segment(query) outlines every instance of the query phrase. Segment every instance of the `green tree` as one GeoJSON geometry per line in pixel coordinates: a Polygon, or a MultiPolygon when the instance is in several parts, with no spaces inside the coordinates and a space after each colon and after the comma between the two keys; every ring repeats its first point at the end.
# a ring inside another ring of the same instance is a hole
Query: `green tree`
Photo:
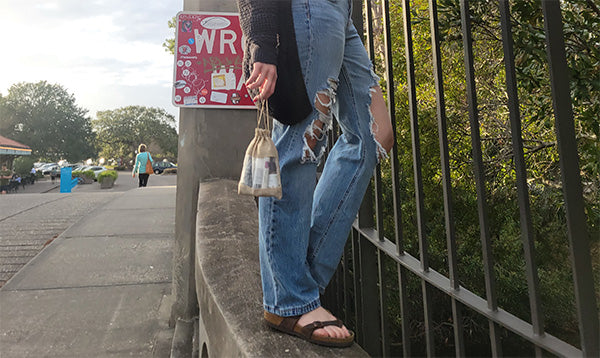
{"type": "MultiPolygon", "coordinates": [[[[515,55],[525,150],[527,157],[531,158],[529,174],[535,182],[560,186],[560,177],[554,130],[554,123],[543,19],[540,2],[535,0],[520,0],[512,4],[511,13],[515,55]]],[[[597,192],[600,187],[600,142],[598,138],[600,134],[600,12],[597,0],[575,0],[562,2],[562,11],[567,59],[570,71],[572,98],[583,180],[588,188],[597,192]]],[[[509,162],[513,155],[508,138],[510,134],[508,122],[501,118],[506,118],[504,100],[504,80],[503,59],[498,7],[484,1],[472,1],[470,6],[475,43],[474,50],[480,50],[479,63],[485,64],[478,73],[480,91],[489,90],[485,96],[478,94],[482,100],[483,114],[497,113],[496,130],[489,132],[491,146],[500,154],[495,158],[509,162]],[[480,74],[487,69],[497,73],[495,81],[485,81],[494,77],[480,74]],[[498,105],[489,105],[494,100],[498,105]]],[[[459,47],[461,40],[459,3],[454,0],[440,0],[440,24],[445,46],[459,47]]]]}
{"type": "Polygon", "coordinates": [[[171,158],[177,158],[177,133],[174,127],[176,118],[161,108],[151,108],[140,106],[129,106],[113,110],[97,112],[97,119],[92,122],[96,134],[101,156],[111,159],[119,158],[125,162],[133,159],[138,146],[142,143],[148,145],[154,156],[171,158]]]}
{"type": "Polygon", "coordinates": [[[35,160],[35,159],[30,156],[20,156],[16,158],[15,159],[13,163],[13,171],[23,177],[29,176],[34,164],[35,160]]]}
{"type": "MultiPolygon", "coordinates": [[[[562,194],[541,4],[534,0],[521,0],[510,3],[515,47],[520,107],[538,268],[547,331],[576,345],[577,327],[562,194]]],[[[485,1],[470,1],[475,76],[487,196],[499,306],[528,321],[529,311],[513,159],[498,3],[485,1]]],[[[437,0],[450,156],[450,167],[458,257],[458,274],[461,285],[485,298],[476,194],[473,173],[469,118],[467,105],[459,0],[437,0]]],[[[598,138],[600,128],[600,14],[594,0],[562,2],[567,59],[571,72],[571,89],[588,218],[595,273],[600,275],[600,241],[600,142],[598,138]]],[[[433,71],[428,0],[412,0],[410,6],[424,198],[424,235],[429,243],[430,266],[437,271],[447,275],[447,258],[433,71]]],[[[406,251],[418,258],[419,252],[411,135],[405,60],[402,1],[390,1],[390,10],[396,113],[402,234],[406,251]]],[[[414,328],[413,355],[425,354],[420,302],[420,282],[409,279],[410,324],[414,328]]],[[[486,322],[477,315],[467,311],[463,319],[470,348],[478,356],[487,350],[486,322]]],[[[445,295],[434,294],[436,342],[452,342],[452,333],[445,324],[452,319],[445,295]]],[[[383,163],[384,231],[387,238],[394,237],[394,217],[389,163],[383,163]]],[[[400,347],[399,306],[392,304],[389,308],[394,326],[392,335],[393,349],[400,347]]],[[[398,297],[396,265],[388,265],[390,303],[398,297]]],[[[522,346],[512,335],[504,346],[506,354],[524,354],[522,346]]],[[[382,41],[375,39],[375,65],[380,74],[382,41]]],[[[440,343],[436,350],[439,355],[453,354],[452,347],[440,343]]],[[[373,0],[373,6],[381,7],[381,1],[373,0]]],[[[375,19],[374,29],[382,29],[375,19]]]]}
{"type": "Polygon", "coordinates": [[[76,105],[74,96],[68,93],[65,88],[57,84],[50,84],[45,81],[34,83],[19,83],[10,87],[7,97],[0,96],[0,132],[4,135],[32,147],[32,156],[52,160],[65,159],[69,161],[77,161],[94,156],[94,135],[92,131],[91,123],[86,110],[76,105]]]}
{"type": "MultiPolygon", "coordinates": [[[[168,38],[170,39],[165,39],[165,40],[162,46],[165,48],[165,51],[171,53],[169,54],[174,54],[175,52],[175,38],[168,38]]],[[[168,23],[168,28],[173,29],[173,30],[175,34],[177,24],[176,21],[176,17],[173,17],[168,23]]]]}

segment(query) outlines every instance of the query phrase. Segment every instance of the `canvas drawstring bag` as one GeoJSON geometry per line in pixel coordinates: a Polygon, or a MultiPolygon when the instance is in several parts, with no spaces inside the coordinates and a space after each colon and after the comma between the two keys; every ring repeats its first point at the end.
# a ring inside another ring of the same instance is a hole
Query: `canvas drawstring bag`
{"type": "Polygon", "coordinates": [[[257,112],[257,127],[255,130],[255,136],[250,143],[246,151],[241,175],[238,187],[238,194],[258,196],[271,196],[281,200],[282,192],[278,154],[277,150],[271,137],[270,121],[268,111],[268,106],[266,101],[262,101],[257,112]],[[260,127],[264,124],[264,128],[260,127]]]}

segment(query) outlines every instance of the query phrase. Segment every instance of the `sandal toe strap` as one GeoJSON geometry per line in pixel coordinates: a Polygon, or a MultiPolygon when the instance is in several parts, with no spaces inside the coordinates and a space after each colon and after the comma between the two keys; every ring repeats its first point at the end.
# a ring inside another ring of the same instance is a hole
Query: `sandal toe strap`
{"type": "Polygon", "coordinates": [[[317,329],[323,328],[327,326],[336,326],[342,328],[343,324],[341,320],[335,320],[331,321],[316,321],[309,324],[305,326],[301,329],[303,335],[307,337],[311,337],[314,331],[317,329]]]}

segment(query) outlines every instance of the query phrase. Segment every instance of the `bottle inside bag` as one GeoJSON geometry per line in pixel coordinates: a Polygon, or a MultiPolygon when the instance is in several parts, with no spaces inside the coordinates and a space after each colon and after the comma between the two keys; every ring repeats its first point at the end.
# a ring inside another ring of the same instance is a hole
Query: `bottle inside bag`
{"type": "Polygon", "coordinates": [[[252,187],[256,189],[275,188],[279,187],[279,178],[277,174],[277,163],[275,157],[264,157],[262,158],[253,158],[252,175],[253,173],[252,182],[252,187]]]}

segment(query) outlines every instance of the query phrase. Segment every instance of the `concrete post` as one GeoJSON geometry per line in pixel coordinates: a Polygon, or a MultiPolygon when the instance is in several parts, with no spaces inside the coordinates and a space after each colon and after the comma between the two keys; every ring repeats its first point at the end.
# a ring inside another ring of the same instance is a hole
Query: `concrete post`
{"type": "MultiPolygon", "coordinates": [[[[203,109],[181,108],[180,113],[179,132],[177,193],[176,198],[175,239],[173,263],[173,282],[172,293],[175,300],[171,312],[170,326],[174,326],[177,319],[190,320],[197,315],[198,310],[195,286],[194,268],[196,225],[196,217],[198,202],[199,183],[203,180],[214,178],[239,178],[245,150],[253,135],[256,124],[256,114],[255,110],[203,109]]],[[[184,0],[184,11],[238,12],[235,0],[184,0]]]]}

